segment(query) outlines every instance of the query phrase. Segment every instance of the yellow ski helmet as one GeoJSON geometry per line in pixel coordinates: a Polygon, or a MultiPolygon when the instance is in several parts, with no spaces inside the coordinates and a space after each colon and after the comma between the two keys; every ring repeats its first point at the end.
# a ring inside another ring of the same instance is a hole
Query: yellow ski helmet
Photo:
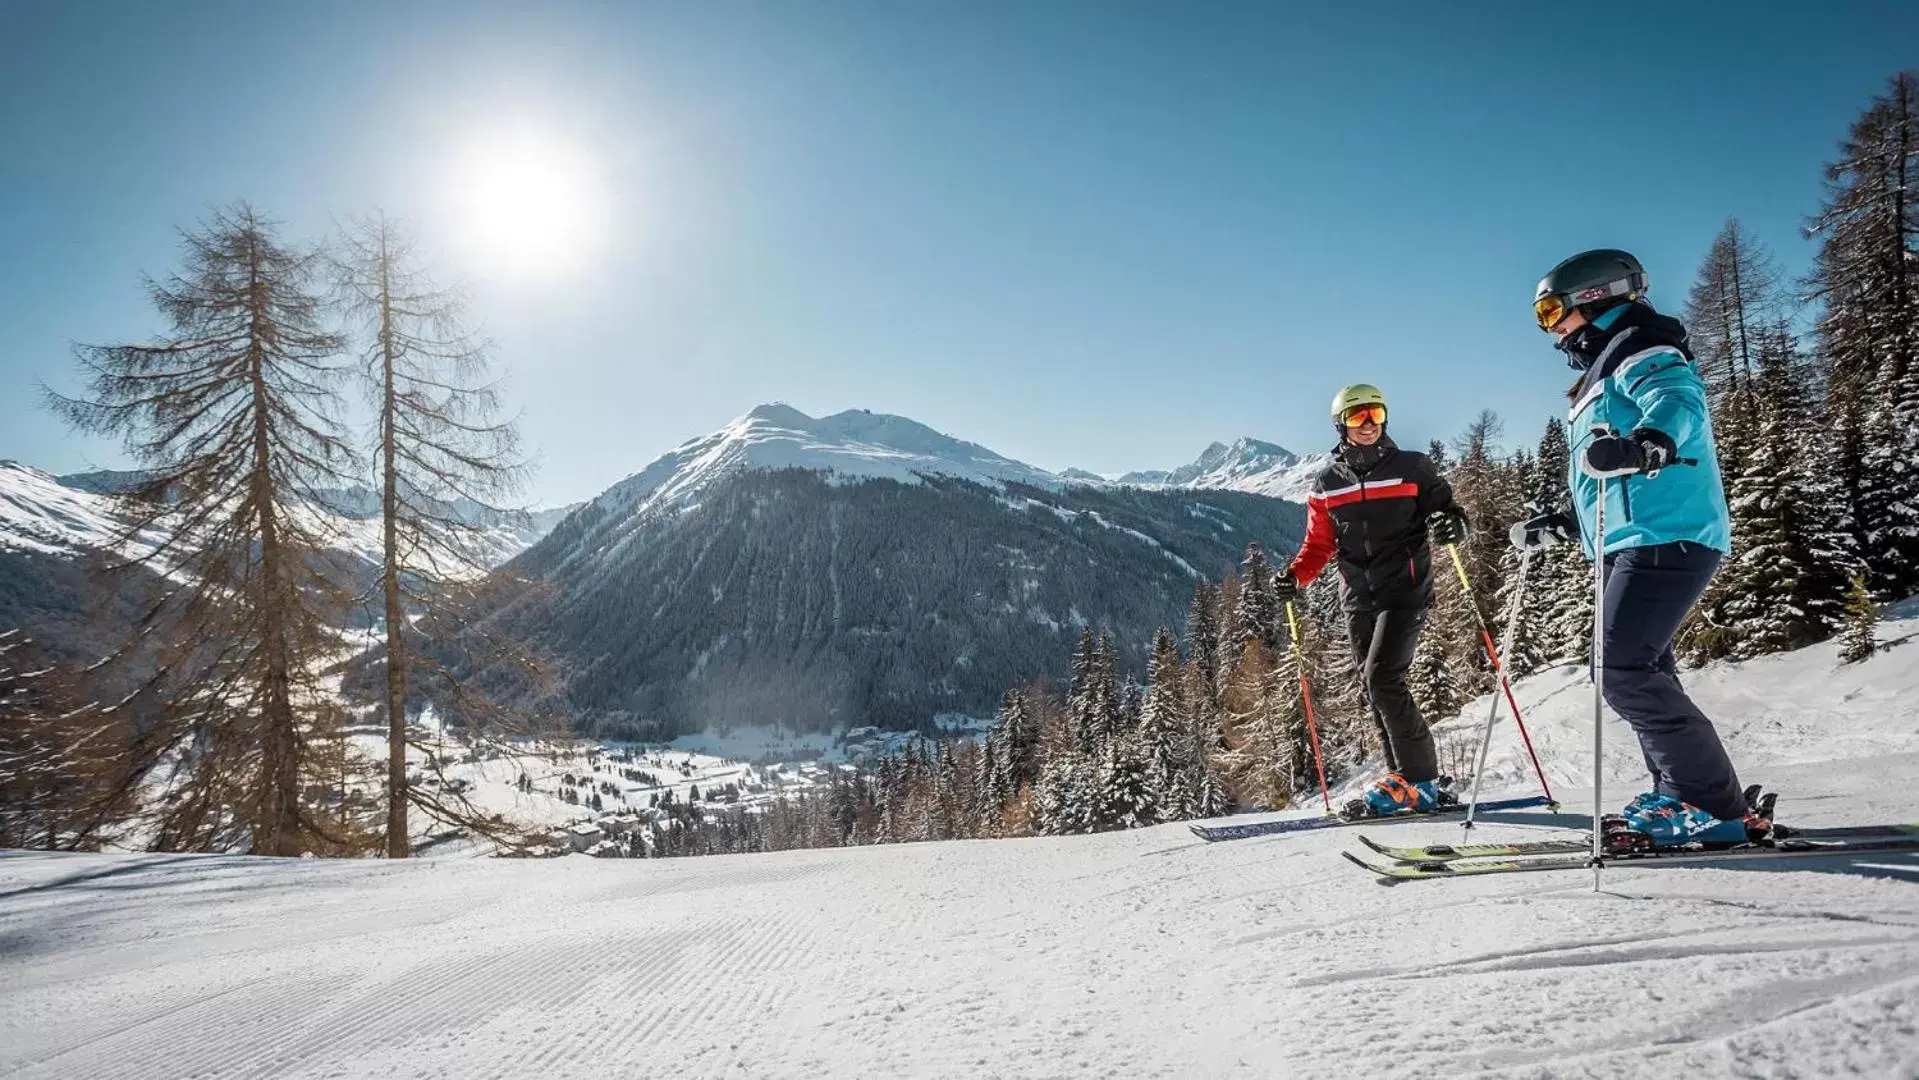
{"type": "Polygon", "coordinates": [[[1331,418],[1336,427],[1343,427],[1348,413],[1357,408],[1369,405],[1376,405],[1383,409],[1387,407],[1386,398],[1378,388],[1370,384],[1352,384],[1340,390],[1334,397],[1331,404],[1331,418]]]}

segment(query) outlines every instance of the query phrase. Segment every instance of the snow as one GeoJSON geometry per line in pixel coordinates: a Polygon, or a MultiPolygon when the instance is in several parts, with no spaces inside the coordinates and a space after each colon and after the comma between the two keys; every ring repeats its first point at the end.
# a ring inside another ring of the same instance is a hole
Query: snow
{"type": "Polygon", "coordinates": [[[1066,482],[1059,476],[943,434],[907,418],[852,409],[819,419],[782,404],[760,405],[718,431],[685,443],[603,493],[595,502],[621,517],[636,516],[658,509],[687,507],[714,481],[745,470],[805,469],[825,472],[839,482],[883,478],[909,484],[918,483],[922,475],[942,475],[998,487],[1004,480],[1057,489],[1066,482]]]}
{"type": "MultiPolygon", "coordinates": [[[[1889,854],[1676,868],[1609,866],[1598,891],[1586,871],[1381,886],[1335,857],[1352,839],[1339,829],[1207,845],[1179,825],[1097,836],[925,844],[690,859],[328,861],[168,855],[0,854],[0,1074],[18,1078],[633,1075],[827,1077],[879,1075],[1322,1077],[1372,1075],[1389,1061],[1414,1062],[1418,1074],[1530,1077],[1912,1075],[1919,1058],[1919,857],[1889,854]]],[[[1702,704],[1718,720],[1745,779],[1782,791],[1782,815],[1808,826],[1910,820],[1919,765],[1919,611],[1884,623],[1879,654],[1859,666],[1838,666],[1832,645],[1686,675],[1702,704]]],[[[1569,811],[1588,793],[1590,690],[1569,670],[1521,681],[1517,693],[1569,811]]],[[[1608,725],[1608,804],[1637,791],[1640,766],[1622,727],[1608,725]]],[[[1496,737],[1493,794],[1524,794],[1531,786],[1509,723],[1496,737]]],[[[1456,824],[1392,826],[1405,842],[1455,840],[1456,824]]],[[[1488,821],[1480,837],[1547,835],[1488,821]]],[[[1484,701],[1442,730],[1468,736],[1484,701]]],[[[1574,820],[1521,813],[1501,822],[1574,820]]]]}
{"type": "MultiPolygon", "coordinates": [[[[112,492],[136,475],[128,473],[94,473],[58,478],[41,470],[10,461],[0,460],[0,547],[69,557],[93,550],[111,551],[130,558],[147,554],[163,540],[157,531],[123,545],[118,543],[121,530],[114,517],[112,492]]],[[[361,488],[337,493],[341,503],[332,509],[303,507],[303,525],[341,549],[373,565],[382,561],[383,539],[376,495],[361,488]]],[[[559,522],[566,509],[535,511],[523,523],[483,522],[477,508],[468,504],[458,509],[482,527],[469,542],[480,565],[497,565],[524,550],[559,522]]]]}
{"type": "Polygon", "coordinates": [[[1277,445],[1250,438],[1241,438],[1229,446],[1214,442],[1194,462],[1174,470],[1134,472],[1121,475],[1115,483],[1149,488],[1212,489],[1235,490],[1303,503],[1316,478],[1330,461],[1330,455],[1322,452],[1302,458],[1277,445]]]}
{"type": "Polygon", "coordinates": [[[113,551],[131,557],[147,553],[160,539],[146,536],[123,547],[118,544],[123,530],[111,512],[111,498],[65,485],[49,473],[11,461],[0,461],[0,547],[48,555],[71,556],[91,550],[113,551]]]}

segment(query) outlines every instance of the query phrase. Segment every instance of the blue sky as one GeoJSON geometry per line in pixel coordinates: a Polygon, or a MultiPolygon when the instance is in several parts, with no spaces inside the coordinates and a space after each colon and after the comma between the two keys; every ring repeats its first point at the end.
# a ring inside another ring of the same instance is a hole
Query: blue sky
{"type": "Polygon", "coordinates": [[[125,464],[114,444],[71,437],[37,406],[38,381],[72,390],[70,343],[145,339],[161,330],[140,282],[175,265],[175,229],[241,197],[283,221],[288,240],[318,240],[337,218],[381,207],[416,224],[444,277],[465,280],[541,466],[534,501],[586,499],[670,447],[772,399],[818,414],[858,407],[903,414],[1039,466],[1112,472],[1179,465],[1213,441],[1249,434],[1307,450],[1330,442],[1325,403],[1345,381],[1380,383],[1402,443],[1451,435],[1482,407],[1507,419],[1509,441],[1535,440],[1568,375],[1529,317],[1532,284],[1558,258],[1589,246],[1625,246],[1648,263],[1655,301],[1676,310],[1713,234],[1736,214],[1796,273],[1812,253],[1798,229],[1820,203],[1822,169],[1848,125],[1897,68],[1919,62],[1919,6],[1905,3],[1569,8],[1490,4],[728,2],[666,4],[8,4],[0,7],[0,454],[56,471],[125,464]],[[510,202],[475,205],[469,187],[501,161],[506,132],[552,151],[578,241],[559,254],[515,251],[527,231],[510,202]]]}

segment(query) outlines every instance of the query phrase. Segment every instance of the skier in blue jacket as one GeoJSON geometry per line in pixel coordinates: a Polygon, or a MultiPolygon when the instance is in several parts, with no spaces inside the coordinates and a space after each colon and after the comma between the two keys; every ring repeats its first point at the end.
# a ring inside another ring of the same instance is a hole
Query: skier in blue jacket
{"type": "Polygon", "coordinates": [[[1545,513],[1514,526],[1512,540],[1521,549],[1540,547],[1579,532],[1587,555],[1604,560],[1603,685],[1605,701],[1633,727],[1655,786],[1625,807],[1626,824],[1658,845],[1739,843],[1768,826],[1753,813],[1714,726],[1682,689],[1672,642],[1730,547],[1730,523],[1704,387],[1679,321],[1658,312],[1644,299],[1648,279],[1639,261],[1621,250],[1584,251],[1557,265],[1537,286],[1536,319],[1581,376],[1569,394],[1570,485],[1576,520],[1562,511],[1545,513]],[[1603,538],[1594,531],[1600,477],[1607,478],[1603,538]]]}

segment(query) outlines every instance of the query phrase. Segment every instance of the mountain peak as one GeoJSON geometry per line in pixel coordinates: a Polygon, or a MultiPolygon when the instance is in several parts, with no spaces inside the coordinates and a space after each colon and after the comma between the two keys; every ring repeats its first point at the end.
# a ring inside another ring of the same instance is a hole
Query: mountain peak
{"type": "Polygon", "coordinates": [[[1065,483],[1061,477],[940,432],[908,417],[852,408],[818,419],[780,401],[757,406],[720,430],[692,440],[658,458],[604,493],[596,502],[617,515],[629,517],[657,507],[691,505],[709,484],[739,471],[801,469],[827,472],[846,479],[887,479],[912,485],[927,475],[942,475],[988,484],[1010,481],[1057,489],[1065,483]]]}
{"type": "Polygon", "coordinates": [[[1316,474],[1324,466],[1324,455],[1313,455],[1304,459],[1281,446],[1251,437],[1240,437],[1229,445],[1213,441],[1192,463],[1169,471],[1137,471],[1120,476],[1118,483],[1139,486],[1237,490],[1302,502],[1316,474]]]}

